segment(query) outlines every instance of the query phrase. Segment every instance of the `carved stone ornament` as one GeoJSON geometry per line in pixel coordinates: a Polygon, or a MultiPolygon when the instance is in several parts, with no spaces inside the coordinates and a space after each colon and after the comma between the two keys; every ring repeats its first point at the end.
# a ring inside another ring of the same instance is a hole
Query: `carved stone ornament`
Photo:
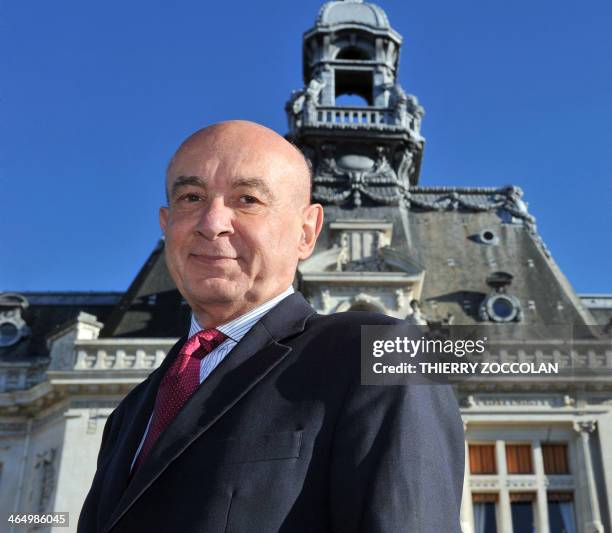
{"type": "Polygon", "coordinates": [[[55,488],[56,478],[55,460],[57,455],[57,448],[51,448],[41,453],[37,454],[35,466],[38,495],[36,503],[37,512],[42,513],[48,510],[48,506],[51,500],[51,497],[55,488]]]}
{"type": "Polygon", "coordinates": [[[0,347],[5,347],[15,345],[23,338],[30,334],[30,329],[21,316],[21,311],[27,308],[29,304],[26,298],[21,295],[14,293],[2,293],[0,296],[0,347]]]}
{"type": "Polygon", "coordinates": [[[371,169],[360,170],[343,168],[337,164],[333,146],[325,145],[322,148],[322,158],[318,164],[313,181],[313,199],[320,202],[338,205],[351,204],[358,207],[362,206],[364,196],[377,204],[390,205],[397,205],[400,200],[402,191],[405,187],[390,164],[386,150],[382,147],[377,147],[377,157],[371,169]]]}
{"type": "Polygon", "coordinates": [[[573,426],[574,430],[579,433],[592,433],[595,431],[597,424],[595,420],[589,419],[591,420],[586,420],[574,421],[573,426]]]}

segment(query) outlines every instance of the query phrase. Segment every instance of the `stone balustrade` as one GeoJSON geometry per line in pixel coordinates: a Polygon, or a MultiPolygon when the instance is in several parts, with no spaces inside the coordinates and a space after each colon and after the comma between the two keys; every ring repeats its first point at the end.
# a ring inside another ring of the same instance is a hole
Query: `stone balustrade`
{"type": "Polygon", "coordinates": [[[395,114],[393,109],[368,106],[357,106],[353,107],[345,106],[317,106],[316,111],[312,116],[305,114],[305,124],[313,126],[321,125],[348,126],[391,126],[407,128],[414,131],[418,130],[418,119],[407,112],[401,119],[395,114]]]}
{"type": "Polygon", "coordinates": [[[90,341],[75,341],[73,371],[90,370],[153,370],[159,366],[169,350],[177,339],[98,339],[90,341]]]}

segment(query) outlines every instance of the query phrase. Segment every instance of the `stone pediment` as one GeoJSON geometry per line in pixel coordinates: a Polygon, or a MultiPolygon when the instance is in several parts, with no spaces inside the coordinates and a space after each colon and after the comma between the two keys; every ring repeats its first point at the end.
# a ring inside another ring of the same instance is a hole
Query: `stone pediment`
{"type": "Polygon", "coordinates": [[[355,272],[374,273],[402,273],[417,277],[425,271],[420,265],[405,254],[389,246],[384,246],[375,250],[373,254],[365,257],[351,258],[349,250],[337,245],[329,249],[315,254],[300,264],[299,269],[300,273],[305,274],[341,273],[348,274],[355,272]]]}

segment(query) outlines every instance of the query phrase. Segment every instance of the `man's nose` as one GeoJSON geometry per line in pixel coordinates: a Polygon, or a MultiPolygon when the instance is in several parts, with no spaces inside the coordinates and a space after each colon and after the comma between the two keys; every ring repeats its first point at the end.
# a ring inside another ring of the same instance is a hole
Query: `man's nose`
{"type": "Polygon", "coordinates": [[[211,241],[220,236],[233,234],[232,218],[233,214],[232,209],[225,204],[222,196],[214,196],[204,208],[195,231],[211,241]]]}

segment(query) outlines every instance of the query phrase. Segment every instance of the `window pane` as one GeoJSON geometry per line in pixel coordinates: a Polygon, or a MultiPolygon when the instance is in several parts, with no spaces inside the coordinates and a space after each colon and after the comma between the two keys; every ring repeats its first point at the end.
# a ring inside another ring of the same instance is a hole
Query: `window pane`
{"type": "Polygon", "coordinates": [[[533,473],[532,462],[531,446],[528,444],[522,444],[512,445],[508,444],[506,447],[506,451],[507,469],[509,474],[529,474],[533,473]]]}
{"type": "Polygon", "coordinates": [[[546,474],[550,475],[569,474],[569,470],[567,456],[567,444],[543,444],[542,449],[544,465],[544,470],[546,474]]]}
{"type": "Polygon", "coordinates": [[[495,502],[481,502],[479,503],[474,503],[474,533],[497,533],[496,521],[495,502]]]}
{"type": "Polygon", "coordinates": [[[548,522],[550,525],[550,531],[554,531],[560,533],[575,533],[576,529],[576,523],[574,517],[574,506],[572,502],[566,498],[560,499],[555,499],[551,500],[550,498],[556,496],[553,494],[549,494],[548,507],[548,522]]]}
{"type": "Polygon", "coordinates": [[[496,474],[495,447],[493,444],[469,444],[470,472],[473,474],[496,474]]]}
{"type": "Polygon", "coordinates": [[[534,533],[535,530],[533,516],[533,508],[531,502],[521,501],[511,503],[511,509],[513,529],[512,528],[513,533],[534,533]]]}

